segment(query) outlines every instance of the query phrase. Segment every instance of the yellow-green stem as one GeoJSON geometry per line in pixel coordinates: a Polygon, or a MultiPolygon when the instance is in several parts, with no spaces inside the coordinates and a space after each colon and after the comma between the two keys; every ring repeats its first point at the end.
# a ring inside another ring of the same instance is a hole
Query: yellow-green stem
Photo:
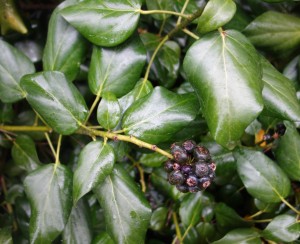
{"type": "Polygon", "coordinates": [[[60,158],[60,152],[62,137],[61,133],[58,138],[57,148],[56,153],[56,157],[55,164],[57,167],[60,163],[59,156],[60,158]]]}
{"type": "Polygon", "coordinates": [[[298,215],[300,215],[300,211],[299,211],[294,207],[287,201],[282,197],[280,196],[281,201],[285,204],[293,211],[298,215]]]}
{"type": "Polygon", "coordinates": [[[30,131],[47,132],[52,132],[52,129],[50,127],[44,126],[14,126],[4,125],[0,125],[0,130],[3,131],[16,131],[14,132],[21,131],[30,131]]]}
{"type": "Polygon", "coordinates": [[[184,233],[181,240],[182,241],[185,239],[188,233],[192,226],[192,224],[190,224],[184,233]]]}
{"type": "MultiPolygon", "coordinates": [[[[189,0],[186,0],[181,10],[181,14],[184,14],[184,12],[189,2],[189,0]]],[[[179,25],[181,22],[182,18],[180,15],[177,21],[176,25],[179,25]]]]}
{"type": "MultiPolygon", "coordinates": [[[[172,214],[173,220],[175,227],[176,232],[176,236],[180,243],[182,243],[182,237],[178,221],[176,212],[173,212],[172,214]]],[[[175,239],[176,241],[176,238],[175,239]]]]}
{"type": "Polygon", "coordinates": [[[55,160],[57,157],[57,156],[51,140],[48,133],[46,131],[44,134],[48,143],[49,146],[52,152],[52,155],[53,153],[55,160]]]}
{"type": "Polygon", "coordinates": [[[172,15],[179,16],[183,18],[187,18],[190,16],[188,15],[172,11],[164,10],[139,10],[139,13],[142,14],[146,15],[155,14],[167,14],[172,15]]]}

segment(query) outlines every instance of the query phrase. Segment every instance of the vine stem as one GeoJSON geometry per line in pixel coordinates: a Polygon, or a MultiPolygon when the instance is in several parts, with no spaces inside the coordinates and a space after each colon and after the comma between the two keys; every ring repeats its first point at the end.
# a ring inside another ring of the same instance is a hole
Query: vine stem
{"type": "Polygon", "coordinates": [[[56,153],[56,157],[55,164],[57,167],[60,163],[59,156],[60,158],[60,152],[62,137],[61,133],[58,138],[57,148],[56,153]]]}
{"type": "Polygon", "coordinates": [[[48,133],[46,131],[44,134],[48,143],[49,146],[53,155],[54,155],[55,159],[57,158],[56,152],[51,141],[48,133]]]}
{"type": "Polygon", "coordinates": [[[282,202],[285,204],[293,211],[298,215],[300,215],[300,211],[299,211],[294,207],[287,201],[283,198],[284,197],[279,196],[282,202]]]}
{"type": "Polygon", "coordinates": [[[168,14],[182,17],[183,18],[187,18],[190,16],[182,13],[179,13],[174,11],[162,10],[139,10],[138,12],[141,14],[145,15],[156,14],[168,14]]]}
{"type": "MultiPolygon", "coordinates": [[[[189,2],[189,0],[186,0],[184,4],[184,5],[181,10],[181,14],[184,14],[185,9],[186,9],[189,2]]],[[[181,22],[182,18],[180,15],[179,17],[176,24],[179,25],[181,22]]]]}
{"type": "Polygon", "coordinates": [[[244,217],[244,220],[249,221],[250,221],[254,218],[264,213],[264,212],[265,211],[261,210],[259,211],[254,214],[253,215],[244,217]]]}
{"type": "Polygon", "coordinates": [[[172,243],[172,244],[175,243],[176,243],[176,239],[178,239],[181,244],[182,242],[182,237],[181,232],[179,226],[178,220],[176,212],[173,212],[172,214],[173,220],[175,227],[176,233],[176,237],[172,243]]]}
{"type": "Polygon", "coordinates": [[[16,131],[14,132],[21,131],[30,131],[47,132],[52,132],[52,128],[45,126],[12,126],[4,125],[0,125],[0,130],[3,131],[16,131]]]}

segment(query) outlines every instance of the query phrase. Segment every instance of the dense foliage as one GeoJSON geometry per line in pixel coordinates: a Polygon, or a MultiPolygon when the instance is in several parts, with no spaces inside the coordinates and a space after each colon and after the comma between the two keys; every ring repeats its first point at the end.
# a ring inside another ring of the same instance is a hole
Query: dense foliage
{"type": "Polygon", "coordinates": [[[0,0],[0,128],[0,243],[216,243],[300,243],[300,111],[299,95],[300,69],[300,3],[295,0],[143,0],[68,0],[61,3],[54,1],[22,1],[0,0]]]}

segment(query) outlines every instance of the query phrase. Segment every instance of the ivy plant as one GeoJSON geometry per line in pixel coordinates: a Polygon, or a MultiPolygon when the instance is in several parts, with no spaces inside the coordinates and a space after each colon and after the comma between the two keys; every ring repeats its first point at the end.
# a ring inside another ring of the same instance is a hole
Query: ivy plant
{"type": "Polygon", "coordinates": [[[7,243],[216,243],[300,243],[300,105],[299,101],[300,77],[300,5],[298,0],[112,0],[79,0],[53,1],[49,4],[25,1],[0,0],[0,169],[0,243],[7,243]],[[210,172],[207,179],[203,172],[210,172]],[[198,178],[190,174],[195,171],[198,178]]]}

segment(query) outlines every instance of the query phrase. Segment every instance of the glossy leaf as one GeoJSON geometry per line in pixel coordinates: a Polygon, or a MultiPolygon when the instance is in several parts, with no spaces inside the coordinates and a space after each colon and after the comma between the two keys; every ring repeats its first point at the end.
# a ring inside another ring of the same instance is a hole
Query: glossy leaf
{"type": "Polygon", "coordinates": [[[234,1],[230,0],[209,0],[204,9],[203,12],[198,20],[198,22],[197,31],[202,34],[205,33],[215,30],[229,22],[233,17],[236,11],[236,6],[234,1]]]}
{"type": "Polygon", "coordinates": [[[300,105],[297,99],[296,94],[295,88],[293,87],[292,82],[285,77],[270,64],[267,60],[263,58],[262,60],[263,74],[263,80],[264,84],[263,93],[264,105],[265,103],[264,112],[269,116],[294,121],[300,121],[300,105]]]}
{"type": "Polygon", "coordinates": [[[0,243],[5,244],[13,244],[13,240],[9,229],[7,228],[0,228],[0,243]]]}
{"type": "Polygon", "coordinates": [[[61,15],[59,11],[63,8],[71,4],[70,0],[58,6],[52,14],[49,23],[47,39],[44,51],[43,58],[43,67],[45,71],[59,71],[65,74],[66,78],[71,81],[74,80],[78,73],[80,64],[83,58],[86,53],[86,42],[83,37],[79,34],[77,30],[72,27],[61,15]]]}
{"type": "Polygon", "coordinates": [[[299,238],[300,234],[300,225],[299,221],[297,224],[297,220],[296,216],[292,216],[287,214],[283,214],[275,217],[261,233],[264,238],[277,242],[292,242],[299,238]],[[293,230],[288,229],[292,226],[296,227],[295,226],[295,224],[298,225],[298,228],[293,228],[293,230]]]}
{"type": "Polygon", "coordinates": [[[150,220],[151,214],[151,210],[149,204],[132,179],[122,167],[116,165],[111,175],[107,177],[103,183],[97,187],[94,191],[104,211],[107,230],[109,234],[116,243],[143,243],[150,220]]]}
{"type": "MultiPolygon", "coordinates": [[[[154,10],[171,11],[173,8],[173,4],[176,4],[171,0],[146,0],[147,9],[150,10],[154,10]]],[[[163,13],[161,14],[156,14],[150,15],[154,18],[158,20],[165,20],[171,16],[168,14],[163,13]]]]}
{"type": "Polygon", "coordinates": [[[68,244],[72,244],[91,243],[92,237],[92,229],[90,211],[89,207],[87,203],[81,200],[82,201],[78,201],[76,206],[73,206],[69,219],[67,223],[63,232],[63,243],[68,244]]]}
{"type": "Polygon", "coordinates": [[[228,233],[221,239],[212,243],[213,244],[241,244],[239,243],[248,244],[260,244],[262,243],[259,233],[253,229],[241,228],[240,229],[236,229],[231,231],[228,233]]]}
{"type": "Polygon", "coordinates": [[[75,203],[84,195],[90,191],[99,184],[112,172],[115,160],[114,152],[111,146],[100,141],[93,141],[86,145],[82,150],[79,156],[78,165],[74,173],[73,188],[73,197],[75,203]]]}
{"type": "Polygon", "coordinates": [[[154,144],[168,140],[173,134],[188,125],[196,116],[198,109],[196,97],[191,94],[178,95],[162,87],[156,87],[153,92],[135,102],[125,113],[122,122],[122,127],[127,134],[138,137],[140,139],[154,144]]]}
{"type": "Polygon", "coordinates": [[[30,172],[39,167],[41,164],[38,157],[34,141],[28,136],[24,135],[19,135],[13,143],[12,151],[12,157],[15,163],[21,168],[29,172],[30,172]]]}
{"type": "Polygon", "coordinates": [[[202,110],[213,138],[220,144],[225,147],[232,149],[243,134],[246,128],[259,114],[263,107],[262,97],[261,93],[262,89],[260,59],[255,49],[243,35],[236,31],[230,30],[219,33],[214,33],[206,35],[192,45],[187,52],[183,65],[189,81],[193,86],[202,106],[202,110]]]}
{"type": "Polygon", "coordinates": [[[167,157],[162,155],[159,153],[151,153],[149,154],[144,154],[140,157],[139,162],[143,165],[149,167],[159,167],[165,162],[166,162],[168,158],[167,157]]]}
{"type": "Polygon", "coordinates": [[[279,54],[283,56],[290,54],[297,49],[300,45],[300,37],[299,33],[300,23],[300,18],[289,14],[281,13],[273,11],[268,11],[259,16],[255,19],[248,25],[244,31],[245,34],[248,38],[255,46],[267,49],[279,54]]]}
{"type": "Polygon", "coordinates": [[[20,85],[20,80],[23,75],[30,74],[35,72],[35,68],[32,62],[21,52],[17,49],[6,42],[0,39],[0,54],[1,52],[0,59],[0,98],[3,102],[8,103],[12,103],[20,100],[24,98],[26,94],[20,85]]]}
{"type": "Polygon", "coordinates": [[[101,94],[104,92],[112,92],[118,97],[122,96],[131,91],[134,86],[139,79],[146,60],[146,51],[142,43],[137,36],[129,40],[123,44],[114,48],[107,48],[94,46],[91,61],[88,78],[89,82],[89,86],[93,94],[101,94]]]}
{"type": "Polygon", "coordinates": [[[115,243],[108,234],[107,232],[103,232],[98,235],[96,237],[93,241],[92,244],[113,244],[115,243]]]}
{"type": "Polygon", "coordinates": [[[254,197],[258,199],[267,203],[280,202],[282,198],[287,197],[290,191],[290,182],[288,178],[281,168],[270,159],[261,152],[248,149],[241,149],[235,152],[234,155],[237,161],[237,167],[239,175],[245,186],[248,192],[254,197]]]}
{"type": "Polygon", "coordinates": [[[91,42],[97,45],[109,47],[118,45],[127,39],[135,30],[139,20],[141,4],[141,0],[130,0],[126,1],[118,0],[87,0],[66,8],[62,10],[62,16],[86,38],[91,42]]]}
{"type": "Polygon", "coordinates": [[[100,125],[106,129],[111,130],[116,127],[120,120],[121,116],[121,109],[118,101],[116,97],[113,93],[107,93],[103,94],[102,99],[99,104],[97,111],[97,119],[100,125]]]}
{"type": "Polygon", "coordinates": [[[275,151],[275,155],[278,163],[281,168],[289,177],[291,179],[296,181],[300,179],[300,154],[299,156],[300,148],[300,136],[295,126],[290,122],[285,121],[286,130],[285,135],[281,137],[279,141],[278,146],[275,151]]]}
{"type": "Polygon", "coordinates": [[[196,226],[196,230],[199,235],[200,240],[199,243],[203,244],[208,242],[211,243],[211,239],[217,239],[215,238],[214,238],[216,234],[216,230],[215,229],[214,224],[207,222],[201,222],[196,226]]]}
{"type": "Polygon", "coordinates": [[[76,131],[85,119],[87,115],[87,108],[84,99],[77,89],[71,82],[67,81],[63,73],[55,71],[47,71],[29,75],[23,76],[21,83],[22,87],[27,93],[26,98],[32,107],[45,121],[48,125],[60,134],[67,135],[76,131]]]}
{"type": "Polygon", "coordinates": [[[166,226],[166,222],[168,215],[168,208],[164,207],[160,207],[156,209],[155,209],[152,214],[150,222],[150,226],[149,228],[155,231],[160,231],[166,226]]]}
{"type": "Polygon", "coordinates": [[[24,181],[25,192],[30,202],[31,210],[32,211],[30,221],[30,243],[51,243],[63,230],[71,212],[72,200],[72,175],[68,168],[63,165],[48,164],[39,168],[28,175],[24,181]]]}

